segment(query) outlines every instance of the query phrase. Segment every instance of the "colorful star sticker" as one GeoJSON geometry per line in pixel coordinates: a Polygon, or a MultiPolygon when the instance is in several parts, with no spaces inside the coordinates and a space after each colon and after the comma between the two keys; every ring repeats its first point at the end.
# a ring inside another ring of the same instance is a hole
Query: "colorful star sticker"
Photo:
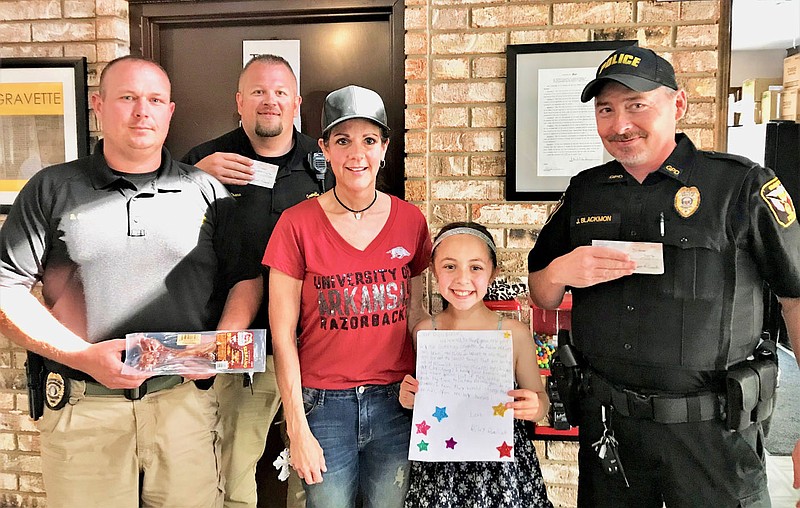
{"type": "Polygon", "coordinates": [[[429,443],[428,443],[423,440],[422,440],[417,445],[420,452],[423,451],[428,451],[428,447],[429,443]]]}
{"type": "Polygon", "coordinates": [[[440,422],[445,418],[449,417],[448,416],[446,412],[446,407],[440,407],[436,406],[436,409],[432,416],[436,418],[440,422]]]}
{"type": "Polygon", "coordinates": [[[507,409],[504,403],[503,404],[502,402],[495,406],[492,406],[493,410],[494,411],[493,416],[497,416],[504,417],[505,413],[507,409]]]}
{"type": "Polygon", "coordinates": [[[417,429],[417,433],[420,434],[427,435],[427,431],[431,428],[424,420],[420,423],[416,425],[417,429]]]}
{"type": "Polygon", "coordinates": [[[504,338],[507,339],[511,339],[512,337],[512,333],[510,331],[506,330],[504,332],[504,338]]]}
{"type": "Polygon", "coordinates": [[[496,448],[499,452],[499,456],[500,458],[505,457],[511,457],[510,453],[513,447],[509,445],[504,441],[502,445],[496,448]]]}
{"type": "Polygon", "coordinates": [[[454,440],[452,436],[451,438],[445,441],[446,445],[446,448],[450,449],[454,449],[454,448],[457,443],[458,442],[454,440]]]}

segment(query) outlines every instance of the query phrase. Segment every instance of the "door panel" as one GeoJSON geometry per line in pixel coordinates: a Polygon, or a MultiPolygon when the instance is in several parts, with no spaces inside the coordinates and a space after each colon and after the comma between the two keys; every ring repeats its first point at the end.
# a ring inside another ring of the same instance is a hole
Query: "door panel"
{"type": "Polygon", "coordinates": [[[319,138],[322,103],[328,92],[353,83],[376,90],[384,99],[392,131],[386,167],[379,175],[379,189],[403,197],[404,121],[403,53],[402,42],[402,5],[389,4],[378,10],[373,1],[362,9],[355,7],[346,10],[326,8],[324,1],[289,15],[278,8],[266,9],[274,2],[228,3],[214,16],[214,3],[201,2],[187,8],[187,2],[152,4],[139,4],[131,1],[132,48],[141,43],[141,53],[161,63],[170,75],[176,109],[166,144],[175,157],[181,157],[193,146],[235,128],[239,120],[235,102],[238,77],[241,70],[243,40],[300,39],[301,120],[303,133],[319,138]],[[235,12],[236,6],[246,6],[256,12],[235,12]],[[400,19],[400,41],[396,24],[400,19]]]}

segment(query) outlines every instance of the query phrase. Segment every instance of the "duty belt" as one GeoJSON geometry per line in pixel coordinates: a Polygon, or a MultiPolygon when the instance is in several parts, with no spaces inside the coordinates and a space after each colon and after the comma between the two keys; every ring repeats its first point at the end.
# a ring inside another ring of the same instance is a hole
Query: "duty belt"
{"type": "Polygon", "coordinates": [[[183,378],[179,376],[158,376],[147,379],[138,388],[130,389],[110,389],[99,383],[86,373],[71,368],[49,359],[44,358],[45,369],[50,372],[59,374],[62,379],[61,384],[66,384],[68,380],[83,381],[86,383],[85,394],[91,396],[123,396],[130,400],[139,400],[147,394],[174,387],[183,382],[183,378]]]}
{"type": "Polygon", "coordinates": [[[609,382],[592,370],[588,376],[588,386],[591,394],[604,405],[611,405],[618,414],[628,417],[650,420],[659,423],[670,424],[706,421],[720,417],[724,398],[719,394],[711,392],[706,392],[684,395],[643,394],[626,388],[617,386],[609,382]]]}
{"type": "Polygon", "coordinates": [[[183,382],[183,378],[179,376],[158,376],[145,380],[138,388],[130,389],[110,389],[96,382],[90,381],[85,381],[85,394],[88,396],[123,396],[130,400],[139,400],[147,394],[171,388],[183,382]]]}

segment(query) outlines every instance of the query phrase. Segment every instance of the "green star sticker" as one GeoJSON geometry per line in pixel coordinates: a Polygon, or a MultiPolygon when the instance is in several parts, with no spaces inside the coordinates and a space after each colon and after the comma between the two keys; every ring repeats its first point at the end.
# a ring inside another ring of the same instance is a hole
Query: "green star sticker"
{"type": "Polygon", "coordinates": [[[428,451],[428,447],[429,443],[428,443],[423,440],[418,443],[419,452],[420,451],[428,451]]]}

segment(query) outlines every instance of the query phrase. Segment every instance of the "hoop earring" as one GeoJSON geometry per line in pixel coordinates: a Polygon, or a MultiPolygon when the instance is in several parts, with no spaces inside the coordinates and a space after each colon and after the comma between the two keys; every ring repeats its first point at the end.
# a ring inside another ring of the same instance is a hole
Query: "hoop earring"
{"type": "Polygon", "coordinates": [[[384,168],[386,166],[386,162],[385,159],[383,159],[380,161],[379,168],[384,168]]]}

